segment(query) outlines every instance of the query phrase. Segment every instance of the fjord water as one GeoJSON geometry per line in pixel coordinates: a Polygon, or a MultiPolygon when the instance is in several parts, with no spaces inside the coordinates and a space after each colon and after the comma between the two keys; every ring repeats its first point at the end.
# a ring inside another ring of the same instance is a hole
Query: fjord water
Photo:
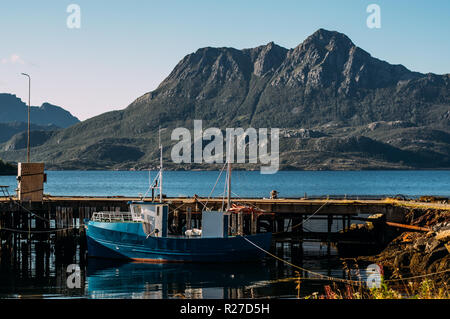
{"type": "MultiPolygon", "coordinates": [[[[64,251],[64,256],[56,256],[54,244],[49,243],[32,242],[24,245],[18,256],[11,258],[6,251],[2,251],[0,257],[0,298],[30,297],[35,298],[245,298],[296,298],[295,281],[287,279],[296,277],[295,268],[269,257],[261,262],[245,264],[214,264],[204,265],[140,264],[84,259],[79,244],[70,251],[64,251]],[[79,264],[81,272],[81,287],[70,289],[67,285],[67,268],[68,264],[79,264]]],[[[257,171],[233,171],[233,196],[246,197],[268,197],[271,190],[276,189],[282,197],[303,197],[305,193],[309,196],[344,195],[377,196],[402,194],[406,196],[433,195],[450,196],[450,171],[281,171],[274,175],[262,175],[257,171]]],[[[149,172],[111,171],[49,171],[44,193],[53,195],[122,196],[137,196],[146,192],[149,184],[149,172]]],[[[305,268],[326,275],[341,278],[347,277],[334,249],[327,255],[325,246],[320,243],[303,243],[303,254],[295,247],[285,244],[273,247],[271,252],[288,261],[305,268]]],[[[168,196],[208,196],[219,175],[219,171],[166,171],[164,177],[164,193],[168,196]]],[[[301,297],[316,292],[323,293],[323,286],[328,282],[306,279],[302,284],[301,297]]],[[[15,177],[0,177],[0,185],[10,185],[13,191],[17,184],[15,177]]],[[[225,180],[222,176],[213,195],[221,196],[225,180]]],[[[155,178],[156,172],[151,172],[150,178],[155,178]]],[[[364,271],[359,274],[364,281],[364,271]]],[[[306,229],[314,226],[305,224],[306,229]]]]}
{"type": "MultiPolygon", "coordinates": [[[[78,253],[71,258],[54,255],[51,246],[37,248],[37,244],[31,244],[29,256],[22,250],[20,257],[14,262],[2,256],[0,266],[0,298],[121,298],[136,299],[147,298],[151,299],[190,298],[218,299],[241,298],[295,298],[297,294],[294,281],[296,276],[295,269],[277,260],[270,258],[257,262],[234,264],[213,263],[209,264],[165,264],[127,263],[118,261],[89,258],[85,261],[80,260],[78,253]],[[67,284],[71,272],[67,272],[69,263],[80,265],[80,287],[69,288],[67,284]]],[[[338,278],[347,278],[336,255],[326,256],[326,248],[320,249],[319,243],[305,243],[303,256],[282,246],[272,249],[276,255],[297,265],[313,271],[338,278]]],[[[301,296],[306,296],[316,292],[323,293],[323,286],[330,283],[320,280],[303,280],[301,296]]],[[[362,270],[360,280],[364,280],[367,276],[362,270]]],[[[308,273],[303,273],[302,278],[308,277],[308,273]]]]}
{"type": "MultiPolygon", "coordinates": [[[[418,171],[280,171],[272,175],[264,175],[257,171],[233,171],[232,188],[235,197],[268,197],[271,190],[277,190],[280,197],[296,197],[332,195],[396,195],[401,194],[407,196],[434,195],[450,196],[450,170],[443,170],[435,171],[422,170],[418,171]]],[[[58,195],[91,196],[136,196],[147,193],[149,180],[155,178],[157,172],[139,171],[47,171],[48,178],[44,188],[45,194],[58,195]]],[[[219,175],[219,171],[164,171],[164,194],[170,197],[181,196],[209,196],[214,185],[219,175]]],[[[14,176],[0,176],[0,185],[9,185],[12,191],[17,187],[17,182],[14,176]]],[[[222,196],[224,188],[225,177],[223,173],[212,196],[222,196]]]]}

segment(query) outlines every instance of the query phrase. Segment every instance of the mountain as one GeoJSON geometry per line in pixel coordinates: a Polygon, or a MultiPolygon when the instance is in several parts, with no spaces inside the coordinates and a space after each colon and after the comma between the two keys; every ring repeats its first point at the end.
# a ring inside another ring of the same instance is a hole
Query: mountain
{"type": "MultiPolygon", "coordinates": [[[[12,122],[8,123],[0,123],[0,144],[9,140],[15,135],[19,133],[26,133],[28,128],[27,123],[21,122],[12,122]]],[[[46,125],[42,125],[30,124],[30,131],[53,131],[58,130],[61,128],[52,124],[46,125]]]]}
{"type": "MultiPolygon", "coordinates": [[[[40,107],[31,106],[30,111],[30,115],[31,123],[42,126],[46,126],[53,125],[60,128],[66,128],[79,122],[80,122],[76,117],[72,116],[69,112],[58,106],[47,103],[43,103],[40,107]]],[[[21,122],[27,123],[28,119],[28,106],[19,98],[12,94],[0,93],[0,123],[21,122]]]]}
{"type": "MultiPolygon", "coordinates": [[[[26,133],[28,129],[28,106],[19,98],[12,94],[0,93],[0,144],[9,141],[6,150],[22,148],[20,145],[16,145],[19,139],[27,138],[26,133]],[[14,137],[17,133],[18,137],[14,137]]],[[[31,119],[30,131],[33,131],[33,138],[30,139],[31,146],[42,145],[38,142],[43,138],[35,140],[37,135],[48,135],[43,131],[56,131],[62,128],[66,128],[80,122],[78,119],[62,108],[48,103],[44,103],[39,107],[32,106],[30,109],[30,121],[31,119]]]]}
{"type": "MultiPolygon", "coordinates": [[[[320,29],[293,49],[283,48],[272,42],[256,48],[239,50],[232,48],[202,48],[182,59],[157,89],[138,98],[124,110],[105,113],[45,137],[33,150],[36,160],[45,161],[47,167],[85,169],[137,169],[153,167],[158,162],[158,127],[167,128],[161,133],[168,168],[217,168],[217,165],[196,164],[177,166],[170,161],[170,147],[176,143],[170,139],[171,131],[178,126],[193,129],[193,119],[203,119],[203,128],[218,127],[223,130],[228,127],[281,128],[280,151],[281,167],[287,169],[382,169],[450,168],[450,75],[423,74],[411,71],[401,65],[393,65],[375,58],[357,46],[343,33],[320,29]]],[[[9,142],[0,146],[0,156],[12,162],[23,157],[24,149],[7,147],[9,142]]],[[[254,169],[256,165],[236,166],[254,169]]]]}

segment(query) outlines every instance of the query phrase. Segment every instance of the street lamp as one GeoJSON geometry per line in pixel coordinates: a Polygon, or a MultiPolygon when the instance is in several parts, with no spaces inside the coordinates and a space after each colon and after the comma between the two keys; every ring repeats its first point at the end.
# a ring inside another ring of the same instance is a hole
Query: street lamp
{"type": "Polygon", "coordinates": [[[27,149],[27,161],[29,164],[30,160],[30,94],[31,82],[31,78],[28,74],[24,73],[20,73],[23,75],[28,77],[29,87],[28,112],[28,130],[27,149]]]}

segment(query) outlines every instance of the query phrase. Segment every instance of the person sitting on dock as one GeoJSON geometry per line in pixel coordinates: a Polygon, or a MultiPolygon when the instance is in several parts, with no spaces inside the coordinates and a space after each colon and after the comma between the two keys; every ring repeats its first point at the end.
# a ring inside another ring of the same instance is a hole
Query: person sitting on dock
{"type": "Polygon", "coordinates": [[[277,199],[278,195],[278,192],[276,190],[272,190],[270,194],[270,198],[273,199],[277,199]]]}

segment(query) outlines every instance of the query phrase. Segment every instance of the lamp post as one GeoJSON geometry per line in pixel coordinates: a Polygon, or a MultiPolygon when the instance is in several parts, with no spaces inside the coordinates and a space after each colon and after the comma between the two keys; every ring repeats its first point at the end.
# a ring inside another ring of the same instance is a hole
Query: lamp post
{"type": "Polygon", "coordinates": [[[28,74],[24,73],[21,74],[28,77],[29,86],[28,105],[28,130],[27,149],[27,161],[29,164],[30,160],[30,94],[31,82],[31,78],[28,74]]]}

